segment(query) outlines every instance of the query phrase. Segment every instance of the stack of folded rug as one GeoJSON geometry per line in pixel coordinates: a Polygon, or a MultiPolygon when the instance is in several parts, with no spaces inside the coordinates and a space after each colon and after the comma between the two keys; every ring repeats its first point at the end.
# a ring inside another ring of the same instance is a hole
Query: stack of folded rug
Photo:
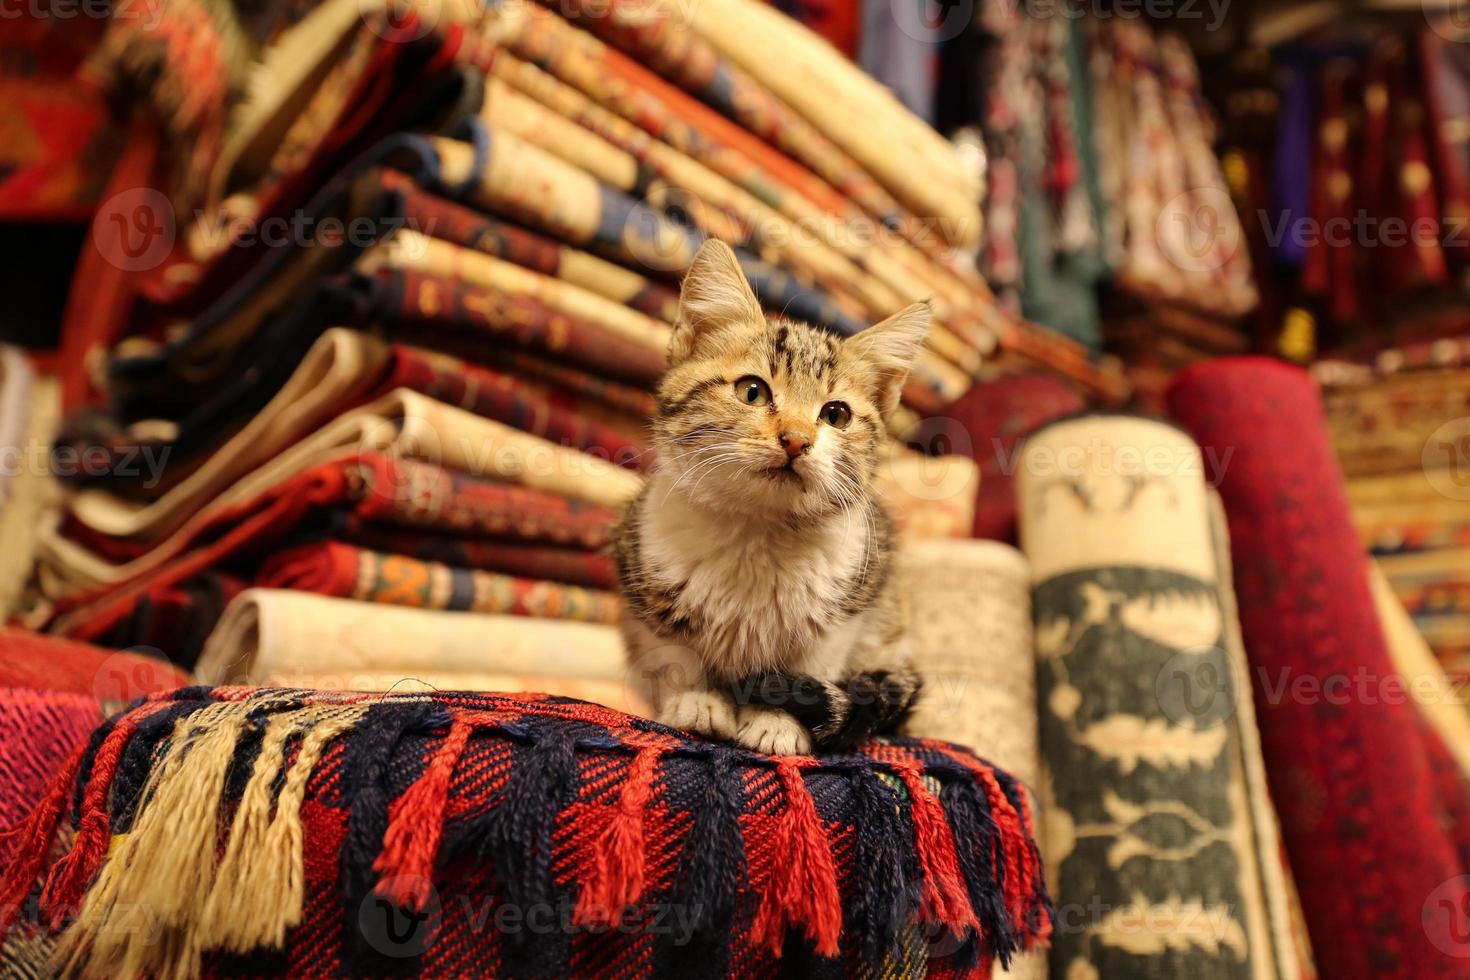
{"type": "MultiPolygon", "coordinates": [[[[329,0],[260,22],[181,4],[152,25],[111,24],[98,45],[130,65],[150,54],[159,69],[118,160],[75,280],[61,338],[64,423],[56,452],[88,460],[57,520],[42,527],[25,621],[53,632],[116,646],[146,643],[189,665],[208,647],[214,677],[300,679],[353,672],[364,685],[427,666],[360,651],[330,663],[272,662],[254,623],[313,622],[318,631],[395,635],[390,615],[413,610],[412,630],[455,646],[469,616],[494,624],[479,666],[440,667],[441,679],[490,681],[520,676],[523,651],[578,644],[611,650],[618,609],[605,547],[619,508],[637,492],[650,459],[643,430],[677,305],[678,278],[705,237],[730,241],[765,306],[848,334],[916,299],[933,299],[937,324],[906,389],[902,426],[961,397],[990,362],[1046,368],[1087,393],[1117,398],[1121,380],[1079,347],[1002,313],[962,254],[979,235],[978,200],[950,146],[838,57],[773,63],[759,51],[812,52],[805,29],[749,0],[728,0],[689,19],[676,5],[612,3],[604,16],[521,5],[485,11],[467,3],[418,7],[329,0]],[[188,27],[190,50],[219,50],[213,66],[170,63],[166,31],[188,27]],[[285,614],[280,589],[317,594],[316,612],[285,614]],[[194,71],[214,71],[193,102],[177,98],[194,71]]],[[[911,537],[967,537],[973,526],[977,466],[960,455],[929,463],[898,447],[885,467],[888,504],[911,537]]],[[[106,76],[122,91],[145,84],[139,72],[106,76]]]]}
{"type": "Polygon", "coordinates": [[[1374,554],[1391,587],[1445,668],[1460,680],[1470,675],[1470,369],[1453,361],[1453,344],[1435,344],[1382,353],[1372,365],[1323,364],[1319,372],[1327,386],[1324,401],[1334,446],[1346,476],[1349,501],[1361,540],[1374,554]]]}

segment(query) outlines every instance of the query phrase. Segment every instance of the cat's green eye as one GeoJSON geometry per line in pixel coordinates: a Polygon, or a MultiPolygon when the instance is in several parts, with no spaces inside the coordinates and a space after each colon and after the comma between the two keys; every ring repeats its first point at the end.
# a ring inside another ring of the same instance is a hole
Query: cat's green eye
{"type": "Polygon", "coordinates": [[[738,399],[747,405],[760,406],[768,404],[771,400],[771,393],[766,381],[754,376],[744,376],[735,382],[734,390],[738,399]]]}
{"type": "Polygon", "coordinates": [[[844,429],[850,424],[852,415],[849,406],[842,402],[835,401],[826,403],[821,410],[819,417],[828,425],[838,429],[844,429]]]}

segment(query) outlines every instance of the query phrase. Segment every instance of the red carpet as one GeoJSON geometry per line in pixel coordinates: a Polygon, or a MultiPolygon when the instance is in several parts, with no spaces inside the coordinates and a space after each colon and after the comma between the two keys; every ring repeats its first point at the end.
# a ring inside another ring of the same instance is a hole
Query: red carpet
{"type": "Polygon", "coordinates": [[[1236,589],[1270,780],[1321,977],[1464,977],[1468,963],[1441,950],[1470,951],[1464,939],[1467,883],[1416,711],[1396,693],[1396,680],[1368,587],[1365,559],[1353,529],[1339,469],[1324,429],[1319,393],[1305,372],[1267,358],[1227,358],[1194,368],[1177,377],[1167,396],[1170,411],[1225,467],[1219,488],[1228,514],[1236,589]]]}

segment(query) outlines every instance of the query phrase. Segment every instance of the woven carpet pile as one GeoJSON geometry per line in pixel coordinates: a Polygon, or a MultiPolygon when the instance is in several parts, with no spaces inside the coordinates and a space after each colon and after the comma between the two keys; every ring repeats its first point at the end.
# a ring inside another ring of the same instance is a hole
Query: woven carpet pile
{"type": "Polygon", "coordinates": [[[31,815],[4,837],[3,925],[31,941],[7,946],[11,966],[97,976],[258,974],[373,975],[407,972],[541,977],[654,975],[977,976],[1049,934],[1052,920],[1025,795],[1013,778],[951,744],[922,740],[874,741],[851,755],[775,759],[687,737],[662,726],[582,702],[543,696],[338,694],[277,689],[195,687],[144,698],[100,726],[59,772],[31,815]]]}

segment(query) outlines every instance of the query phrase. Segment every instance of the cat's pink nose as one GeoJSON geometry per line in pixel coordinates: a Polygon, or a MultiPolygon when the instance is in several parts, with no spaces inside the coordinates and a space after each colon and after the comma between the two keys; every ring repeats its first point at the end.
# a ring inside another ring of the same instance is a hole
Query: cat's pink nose
{"type": "Polygon", "coordinates": [[[779,440],[789,459],[794,459],[808,451],[810,447],[810,439],[807,434],[789,431],[782,431],[779,436],[779,440]]]}

